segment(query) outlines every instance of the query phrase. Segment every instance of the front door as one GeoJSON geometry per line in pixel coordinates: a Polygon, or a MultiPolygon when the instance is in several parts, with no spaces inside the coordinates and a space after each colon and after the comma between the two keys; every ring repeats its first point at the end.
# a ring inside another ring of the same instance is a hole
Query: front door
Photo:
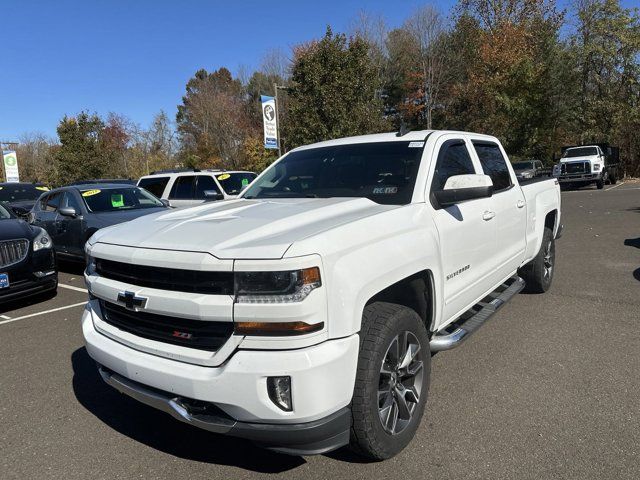
{"type": "Polygon", "coordinates": [[[478,164],[471,157],[468,143],[464,138],[448,136],[440,141],[440,146],[436,145],[437,157],[430,187],[430,201],[433,208],[433,216],[440,240],[441,255],[443,274],[443,289],[444,299],[440,326],[453,320],[480,298],[490,287],[488,278],[494,266],[493,260],[495,253],[495,223],[491,214],[491,198],[486,198],[467,201],[445,208],[439,208],[432,192],[443,188],[448,178],[454,175],[481,173],[478,164]]]}

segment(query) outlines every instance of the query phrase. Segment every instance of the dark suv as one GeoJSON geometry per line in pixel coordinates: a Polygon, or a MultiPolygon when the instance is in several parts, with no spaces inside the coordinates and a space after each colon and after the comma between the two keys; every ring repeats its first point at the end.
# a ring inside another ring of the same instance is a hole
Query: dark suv
{"type": "Polygon", "coordinates": [[[11,300],[23,299],[29,296],[45,292],[55,293],[57,286],[57,274],[54,250],[52,246],[52,240],[44,229],[32,226],[17,217],[7,208],[0,204],[0,305],[11,300]]]}

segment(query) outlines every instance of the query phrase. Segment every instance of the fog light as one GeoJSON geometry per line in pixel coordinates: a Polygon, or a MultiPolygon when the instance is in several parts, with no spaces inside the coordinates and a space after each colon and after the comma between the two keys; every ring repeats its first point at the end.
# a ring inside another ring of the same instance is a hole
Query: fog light
{"type": "Polygon", "coordinates": [[[269,397],[274,404],[284,411],[292,411],[291,376],[280,376],[278,377],[267,377],[267,388],[269,397]]]}

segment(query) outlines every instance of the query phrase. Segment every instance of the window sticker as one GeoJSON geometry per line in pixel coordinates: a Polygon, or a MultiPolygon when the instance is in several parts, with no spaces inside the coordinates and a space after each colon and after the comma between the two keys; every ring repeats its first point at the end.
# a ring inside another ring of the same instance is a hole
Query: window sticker
{"type": "Polygon", "coordinates": [[[425,142],[423,141],[413,141],[415,142],[410,142],[408,146],[410,148],[420,148],[424,147],[425,142]]]}
{"type": "Polygon", "coordinates": [[[249,180],[247,178],[243,178],[241,181],[241,186],[244,187],[248,185],[249,184],[249,180]]]}
{"type": "Polygon", "coordinates": [[[49,188],[45,186],[38,186],[34,188],[37,190],[42,191],[49,191],[49,188]]]}
{"type": "Polygon", "coordinates": [[[93,189],[95,190],[90,190],[82,192],[82,196],[84,197],[88,197],[99,194],[102,191],[98,189],[93,189]]]}
{"type": "Polygon", "coordinates": [[[123,194],[112,194],[111,197],[111,203],[114,208],[120,208],[124,207],[124,201],[123,194]]]}
{"type": "Polygon", "coordinates": [[[218,180],[225,180],[229,178],[230,178],[231,175],[229,174],[222,174],[217,177],[218,180]]]}

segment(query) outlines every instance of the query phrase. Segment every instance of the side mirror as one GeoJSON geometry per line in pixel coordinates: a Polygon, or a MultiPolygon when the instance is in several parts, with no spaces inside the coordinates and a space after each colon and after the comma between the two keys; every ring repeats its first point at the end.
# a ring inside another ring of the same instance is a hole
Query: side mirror
{"type": "Polygon", "coordinates": [[[434,196],[440,207],[445,208],[469,200],[492,197],[493,191],[493,184],[491,179],[488,175],[474,174],[466,174],[452,176],[448,178],[443,189],[434,192],[434,196]]]}
{"type": "Polygon", "coordinates": [[[207,200],[220,200],[224,199],[224,195],[216,190],[204,190],[204,195],[207,200]]]}
{"type": "Polygon", "coordinates": [[[166,207],[171,207],[170,201],[166,199],[160,199],[161,203],[166,207]]]}
{"type": "Polygon", "coordinates": [[[68,217],[75,218],[79,215],[78,214],[75,209],[76,208],[70,207],[63,207],[58,209],[58,213],[61,215],[68,217]]]}

